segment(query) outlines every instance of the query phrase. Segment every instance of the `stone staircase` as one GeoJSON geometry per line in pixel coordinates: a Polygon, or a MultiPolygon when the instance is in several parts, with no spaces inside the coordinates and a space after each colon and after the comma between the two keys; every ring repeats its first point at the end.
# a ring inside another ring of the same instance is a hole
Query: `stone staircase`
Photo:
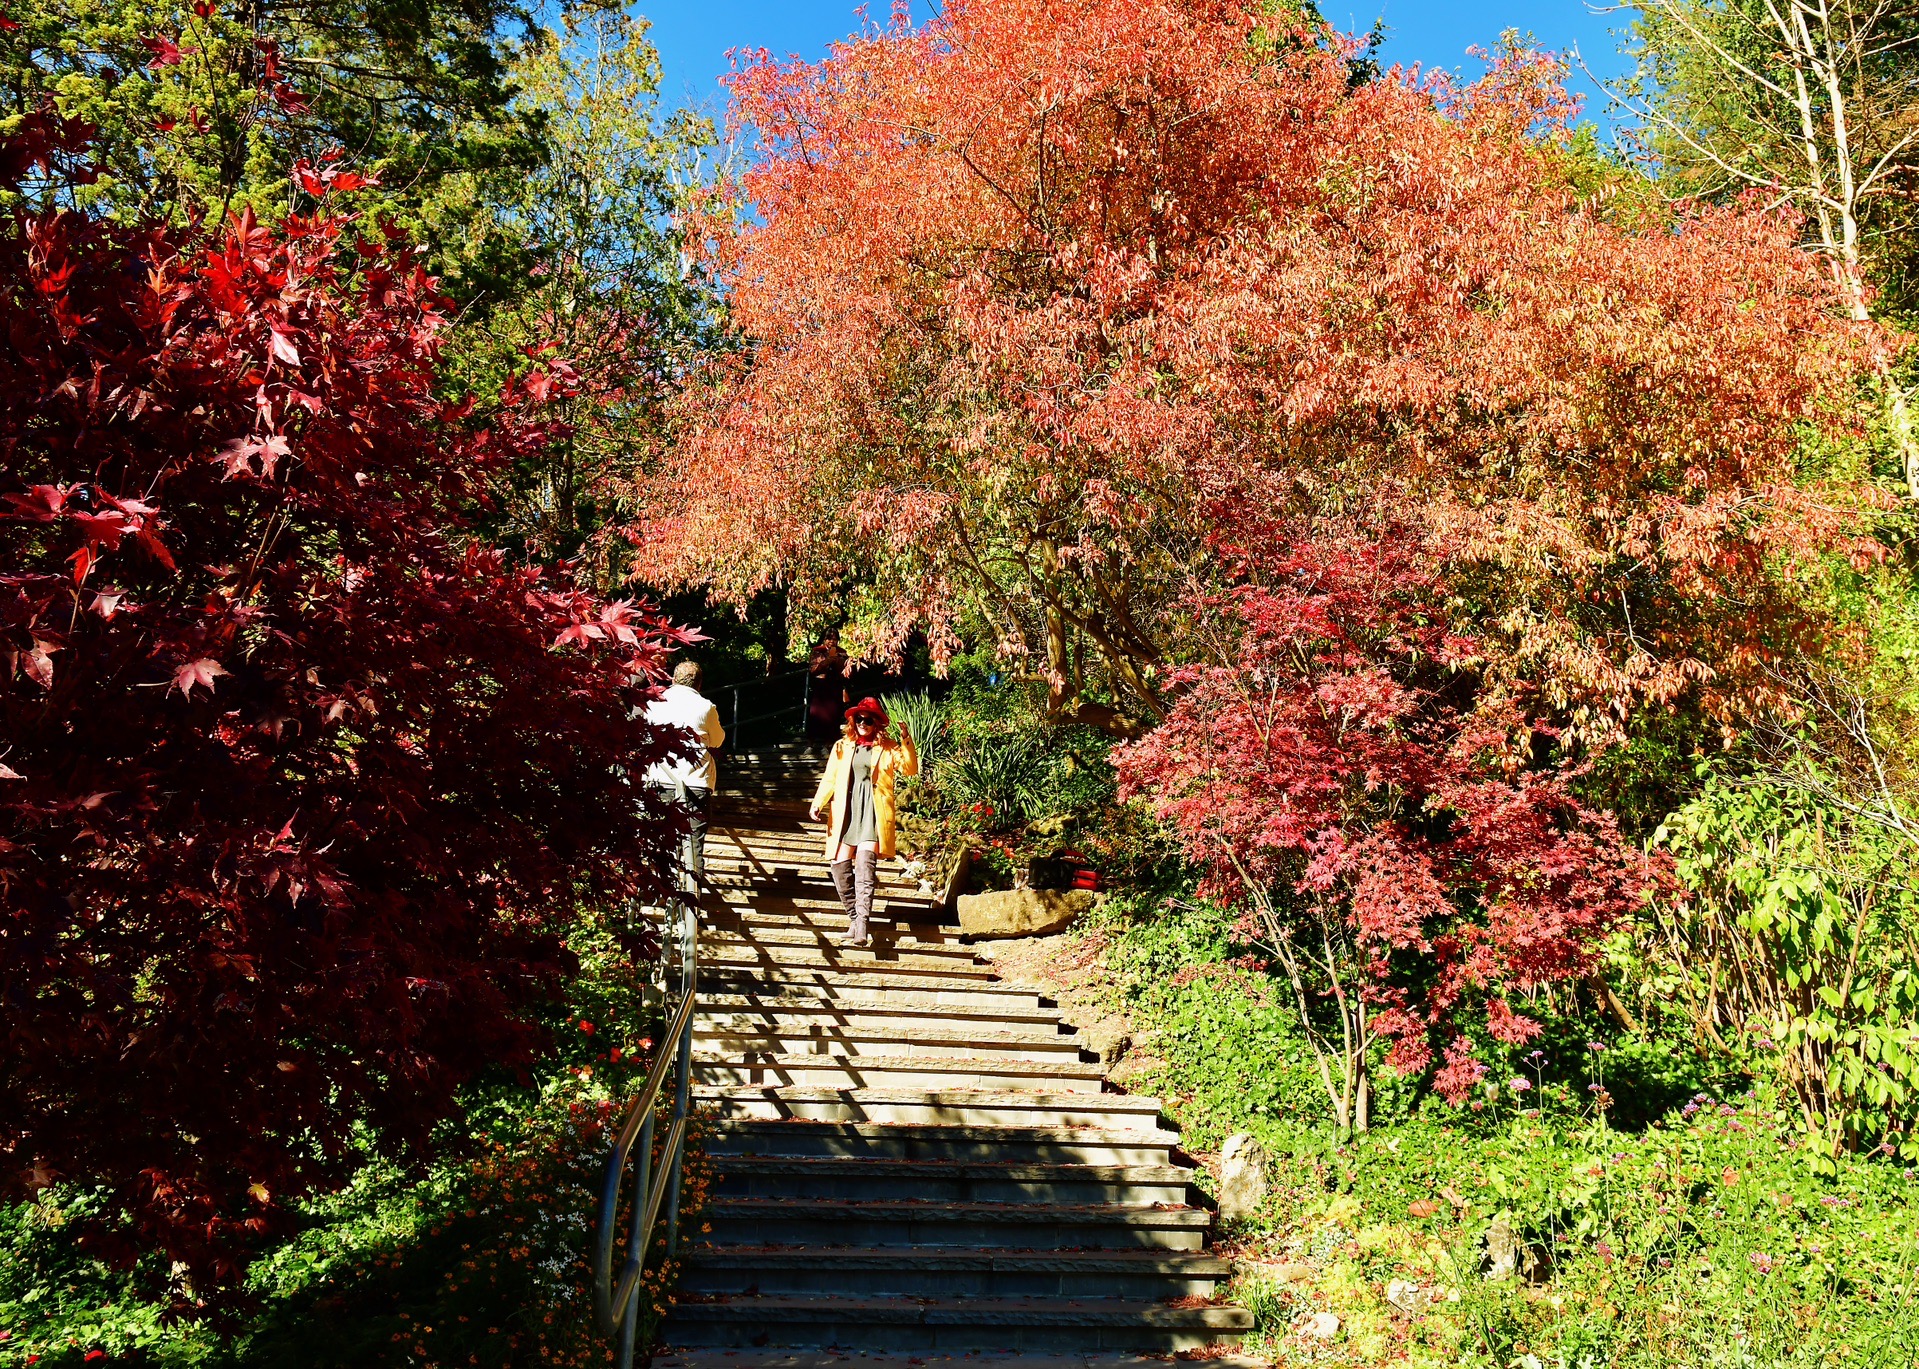
{"type": "Polygon", "coordinates": [[[679,1297],[661,1333],[669,1347],[836,1347],[866,1353],[1191,1351],[1235,1340],[1251,1326],[1249,1313],[1213,1299],[1229,1267],[1206,1250],[1211,1214],[1194,1204],[1188,1171],[1174,1161],[1179,1134],[1162,1126],[1158,1101],[1107,1090],[1101,1069],[1047,999],[1001,982],[941,920],[929,897],[884,861],[869,950],[840,948],[845,922],[821,857],[822,829],[802,816],[821,766],[820,754],[797,747],[729,761],[709,827],[699,1010],[694,1023],[694,1099],[714,1117],[708,1145],[718,1168],[704,1235],[689,1252],[679,1297]]]}

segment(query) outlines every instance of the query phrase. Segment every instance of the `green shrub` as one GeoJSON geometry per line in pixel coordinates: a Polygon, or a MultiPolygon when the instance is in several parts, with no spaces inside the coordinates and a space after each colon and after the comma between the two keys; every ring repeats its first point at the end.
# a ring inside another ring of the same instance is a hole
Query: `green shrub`
{"type": "Polygon", "coordinates": [[[1656,838],[1673,856],[1684,891],[1663,902],[1649,942],[1672,963],[1672,976],[1696,1031],[1719,1039],[1729,1054],[1781,1079],[1795,1098],[1817,1162],[1827,1163],[1842,1150],[1895,1145],[1910,1159],[1919,1159],[1912,1133],[1919,1120],[1919,958],[1911,933],[1919,918],[1919,846],[1856,815],[1842,799],[1821,792],[1822,777],[1808,772],[1804,784],[1710,774],[1703,792],[1670,817],[1656,838]]]}
{"type": "Polygon", "coordinates": [[[1697,1087],[1713,1068],[1685,1042],[1608,1037],[1589,1050],[1593,1021],[1543,1013],[1549,1031],[1478,1091],[1475,1107],[1455,1109],[1428,1095],[1408,1100],[1386,1125],[1339,1143],[1290,1015],[1274,1002],[1256,962],[1244,961],[1229,912],[1189,898],[1168,903],[1117,897],[1079,933],[1098,945],[1098,973],[1085,978],[1122,1008],[1151,1063],[1127,1084],[1162,1096],[1193,1149],[1211,1150],[1233,1131],[1249,1131],[1279,1157],[1276,1194],[1256,1220],[1231,1233],[1246,1253],[1306,1263],[1311,1278],[1281,1285],[1256,1262],[1227,1291],[1256,1312],[1256,1348],[1284,1363],[1313,1362],[1289,1331],[1299,1313],[1324,1306],[1342,1318],[1338,1363],[1560,1369],[1685,1369],[1727,1366],[1901,1366],[1919,1361],[1919,1232],[1915,1232],[1916,1173],[1886,1159],[1839,1155],[1824,1177],[1810,1169],[1790,1096],[1766,1083],[1726,1096],[1697,1087]],[[1498,1281],[1486,1278],[1487,1237],[1496,1222],[1511,1229],[1534,1275],[1498,1281]],[[1434,1301],[1412,1318],[1384,1303],[1385,1287],[1402,1279],[1434,1301]],[[1624,1131],[1611,1121],[1643,1087],[1640,1126],[1624,1131]],[[1604,1110],[1588,1083],[1612,1093],[1604,1110]]]}
{"type": "Polygon", "coordinates": [[[950,750],[951,734],[943,708],[924,691],[917,693],[887,694],[880,700],[893,721],[899,725],[912,740],[923,769],[928,769],[937,764],[950,750]]]}
{"type": "Polygon", "coordinates": [[[1021,732],[976,737],[934,770],[933,781],[946,803],[975,810],[988,830],[1019,828],[1042,814],[1048,803],[1052,764],[1045,738],[1021,732]]]}

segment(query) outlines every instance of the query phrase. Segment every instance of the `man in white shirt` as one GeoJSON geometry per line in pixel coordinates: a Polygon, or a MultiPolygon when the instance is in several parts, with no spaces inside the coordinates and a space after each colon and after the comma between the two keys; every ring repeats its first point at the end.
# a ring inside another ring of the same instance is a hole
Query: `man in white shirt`
{"type": "Polygon", "coordinates": [[[726,736],[714,704],[699,692],[703,671],[697,663],[683,660],[673,671],[672,682],[661,698],[647,704],[646,717],[651,724],[685,729],[704,749],[681,761],[654,763],[646,774],[647,783],[662,790],[687,809],[690,827],[686,866],[696,879],[703,874],[703,848],[708,800],[718,780],[714,751],[723,744],[726,736]]]}

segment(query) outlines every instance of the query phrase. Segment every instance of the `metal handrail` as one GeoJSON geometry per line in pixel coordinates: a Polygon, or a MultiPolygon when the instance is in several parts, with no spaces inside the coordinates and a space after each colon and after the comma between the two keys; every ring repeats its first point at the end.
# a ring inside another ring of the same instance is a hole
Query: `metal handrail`
{"type": "Polygon", "coordinates": [[[750,689],[803,677],[798,713],[799,718],[803,723],[810,700],[811,666],[801,666],[774,674],[740,681],[717,687],[731,694],[731,718],[728,734],[729,744],[738,747],[738,731],[744,724],[763,721],[784,716],[792,709],[791,703],[766,711],[742,718],[740,714],[740,694],[743,689],[750,689]]]}
{"type": "Polygon", "coordinates": [[[602,1334],[617,1338],[618,1369],[632,1369],[639,1307],[639,1286],[654,1224],[665,1204],[665,1249],[669,1259],[677,1247],[681,1172],[689,1106],[692,1034],[690,1029],[697,998],[697,903],[686,877],[679,893],[666,911],[677,914],[681,987],[678,1002],[643,1085],[627,1115],[609,1155],[602,1187],[597,1237],[593,1251],[594,1312],[602,1334]],[[637,1147],[637,1178],[625,1260],[615,1276],[613,1264],[618,1214],[628,1162],[637,1147]],[[669,1071],[677,1074],[673,1113],[656,1176],[651,1174],[655,1107],[669,1071]]]}

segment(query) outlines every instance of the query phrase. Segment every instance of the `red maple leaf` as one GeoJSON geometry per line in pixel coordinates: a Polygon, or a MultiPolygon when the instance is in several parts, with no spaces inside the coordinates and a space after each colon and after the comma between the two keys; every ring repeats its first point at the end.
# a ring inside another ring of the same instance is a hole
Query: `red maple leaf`
{"type": "Polygon", "coordinates": [[[215,691],[215,678],[228,673],[218,662],[210,658],[201,658],[186,662],[175,670],[169,690],[177,687],[183,695],[189,695],[194,685],[204,685],[211,693],[215,691]]]}
{"type": "Polygon", "coordinates": [[[66,501],[74,487],[64,487],[41,484],[33,486],[26,494],[6,494],[4,499],[16,509],[16,517],[39,523],[53,522],[63,512],[66,501]]]}
{"type": "Polygon", "coordinates": [[[140,39],[141,43],[154,55],[147,65],[149,70],[156,70],[179,64],[182,60],[183,54],[195,51],[192,47],[182,49],[173,39],[163,36],[147,36],[140,39]]]}

